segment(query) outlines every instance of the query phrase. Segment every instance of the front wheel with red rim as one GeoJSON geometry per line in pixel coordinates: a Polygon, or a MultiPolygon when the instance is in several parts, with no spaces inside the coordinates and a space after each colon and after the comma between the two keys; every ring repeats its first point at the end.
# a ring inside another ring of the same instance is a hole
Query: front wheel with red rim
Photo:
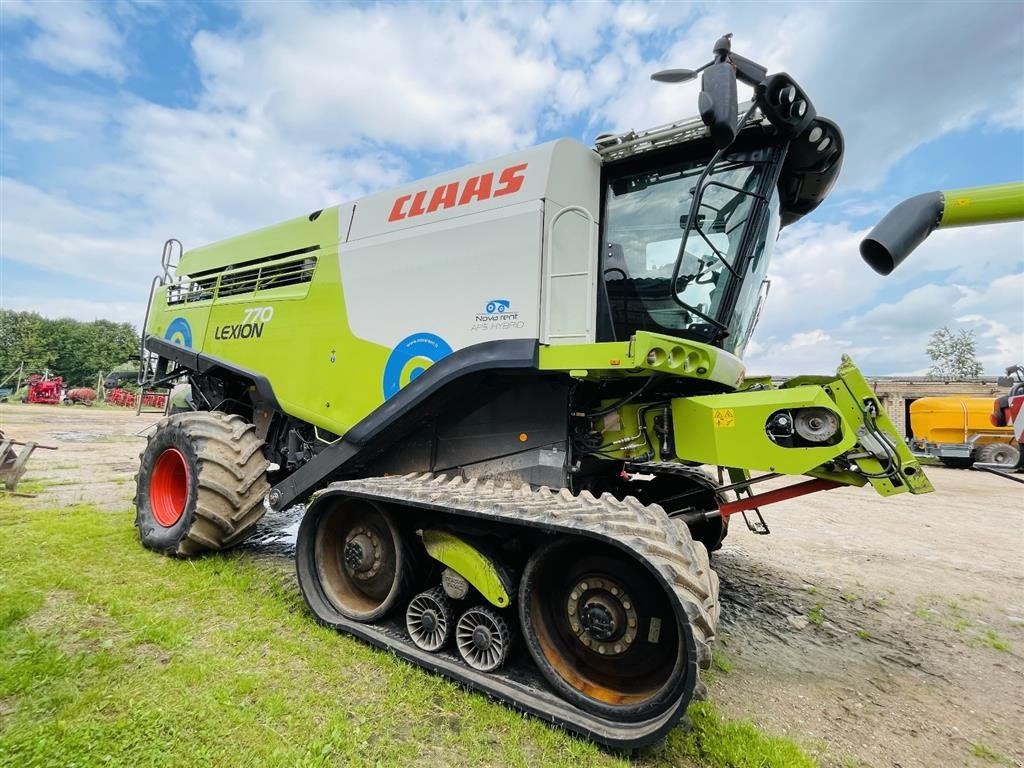
{"type": "Polygon", "coordinates": [[[158,523],[165,528],[173,527],[181,518],[185,510],[189,494],[189,472],[184,455],[176,448],[168,448],[160,454],[154,466],[149,485],[153,515],[158,523]]]}
{"type": "Polygon", "coordinates": [[[270,488],[265,476],[268,464],[262,452],[263,442],[256,436],[255,427],[237,415],[198,411],[172,415],[159,423],[141,455],[136,494],[136,523],[143,546],[168,554],[186,556],[227,548],[241,541],[251,533],[264,512],[263,499],[270,488]]]}

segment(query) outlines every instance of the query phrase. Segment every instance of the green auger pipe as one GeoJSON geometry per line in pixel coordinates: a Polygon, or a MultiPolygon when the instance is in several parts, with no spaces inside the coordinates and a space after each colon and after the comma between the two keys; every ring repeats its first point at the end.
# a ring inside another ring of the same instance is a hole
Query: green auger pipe
{"type": "Polygon", "coordinates": [[[878,274],[889,275],[919,245],[934,231],[941,228],[1024,220],[1024,181],[1003,184],[926,193],[908,199],[895,206],[872,230],[860,245],[861,256],[878,274]]]}

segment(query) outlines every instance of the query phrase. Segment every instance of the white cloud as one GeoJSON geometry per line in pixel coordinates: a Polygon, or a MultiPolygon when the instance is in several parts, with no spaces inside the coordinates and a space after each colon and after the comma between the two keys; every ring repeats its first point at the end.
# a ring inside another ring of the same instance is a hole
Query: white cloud
{"type": "Polygon", "coordinates": [[[988,374],[998,373],[1024,357],[1024,224],[966,228],[936,232],[888,278],[879,277],[861,261],[857,244],[866,232],[854,230],[847,225],[824,225],[805,220],[782,232],[769,273],[773,286],[746,356],[749,370],[783,375],[833,371],[842,351],[864,364],[869,373],[923,373],[929,365],[925,350],[930,332],[944,325],[974,329],[978,339],[978,355],[988,374]]]}
{"type": "Polygon", "coordinates": [[[3,223],[0,239],[0,250],[5,260],[10,259],[101,284],[137,289],[142,292],[154,265],[160,263],[156,254],[148,267],[140,269],[140,263],[145,263],[147,253],[155,251],[154,241],[140,236],[135,222],[110,213],[80,206],[58,196],[6,177],[0,177],[0,219],[3,223]],[[125,231],[133,231],[129,237],[125,231]]]}
{"type": "MultiPolygon", "coordinates": [[[[1024,91],[1021,87],[1020,49],[1024,44],[1024,24],[1016,4],[947,2],[924,6],[917,4],[821,3],[814,5],[762,3],[716,3],[676,37],[676,45],[645,60],[632,71],[627,86],[609,95],[600,107],[606,124],[624,129],[659,124],[694,111],[698,85],[649,87],[648,73],[667,67],[694,67],[710,59],[710,44],[724,31],[737,30],[732,49],[767,66],[770,71],[788,71],[804,86],[820,113],[835,120],[845,133],[847,153],[838,189],[847,190],[877,187],[891,167],[914,149],[949,132],[976,125],[1019,126],[1024,122],[1024,91]]],[[[663,9],[684,18],[690,7],[676,4],[663,9]]],[[[750,91],[741,85],[741,98],[748,98],[750,91]]]]}
{"type": "MultiPolygon", "coordinates": [[[[244,7],[254,34],[199,32],[192,45],[206,88],[202,104],[210,110],[235,109],[277,128],[285,140],[313,141],[326,146],[351,147],[366,142],[399,144],[407,149],[456,151],[477,157],[508,151],[535,141],[538,117],[562,77],[553,51],[523,46],[484,6],[422,5],[368,7],[253,4],[244,7]]],[[[575,50],[576,42],[560,41],[575,50]]]]}
{"type": "Polygon", "coordinates": [[[145,306],[143,302],[103,301],[95,301],[76,296],[43,296],[18,294],[20,295],[3,296],[3,310],[35,312],[49,318],[69,318],[85,322],[97,320],[106,320],[129,323],[137,328],[141,327],[144,318],[145,306]]]}
{"type": "MultiPolygon", "coordinates": [[[[1024,124],[1019,55],[1024,25],[1009,4],[919,6],[585,3],[532,4],[330,5],[254,3],[241,6],[237,27],[200,30],[191,37],[191,52],[202,84],[191,107],[170,108],[118,91],[99,98],[89,85],[39,86],[5,81],[4,129],[8,138],[45,153],[80,154],[42,179],[3,179],[1,258],[39,266],[42,252],[53,270],[79,276],[100,296],[104,283],[139,290],[138,311],[112,302],[109,315],[138,317],[163,239],[172,235],[196,246],[404,181],[414,164],[446,166],[526,146],[543,134],[562,135],[572,124],[585,142],[603,129],[651,126],[695,112],[696,86],[670,87],[650,83],[649,73],[667,66],[694,66],[708,60],[712,41],[735,28],[734,49],[803,82],[821,112],[838,120],[848,138],[844,187],[870,189],[908,152],[948,131],[1024,124]]],[[[771,271],[772,290],[748,358],[751,368],[778,373],[833,370],[842,351],[870,361],[872,372],[919,370],[929,329],[970,316],[987,370],[997,370],[1020,348],[1024,226],[1014,225],[938,232],[887,280],[863,265],[856,248],[864,233],[846,224],[820,224],[811,219],[783,231],[771,271]],[[893,286],[906,292],[894,301],[893,286]]],[[[132,53],[101,5],[73,4],[62,8],[8,1],[2,6],[6,18],[30,32],[15,50],[61,72],[123,78],[132,53]]],[[[80,315],[98,310],[94,301],[23,296],[3,299],[80,315]]],[[[846,215],[878,215],[892,197],[867,195],[849,202],[846,215]]],[[[131,14],[118,13],[118,24],[127,29],[131,14]]]]}
{"type": "Polygon", "coordinates": [[[83,2],[60,2],[56,0],[34,3],[21,0],[4,0],[3,13],[6,21],[31,23],[36,29],[25,43],[21,54],[57,71],[73,74],[86,72],[121,80],[127,73],[122,54],[123,37],[104,12],[102,5],[83,2]]]}

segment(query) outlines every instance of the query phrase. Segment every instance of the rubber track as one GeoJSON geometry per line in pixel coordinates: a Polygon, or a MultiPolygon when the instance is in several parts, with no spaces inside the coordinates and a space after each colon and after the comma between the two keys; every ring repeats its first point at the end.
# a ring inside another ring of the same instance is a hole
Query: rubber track
{"type": "MultiPolygon", "coordinates": [[[[632,496],[620,500],[607,493],[598,498],[586,491],[574,496],[568,489],[556,491],[543,487],[535,491],[529,486],[427,474],[411,474],[405,476],[377,477],[333,483],[313,496],[314,500],[322,494],[354,495],[390,503],[407,504],[440,512],[487,519],[542,529],[549,532],[581,535],[623,548],[662,578],[689,619],[695,646],[698,669],[707,669],[711,663],[711,644],[714,640],[719,614],[719,578],[711,567],[706,547],[691,538],[688,527],[680,521],[670,519],[659,505],[644,505],[632,496]]],[[[697,673],[693,697],[702,699],[707,693],[697,673]]],[[[679,718],[685,711],[685,702],[679,706],[679,718]]],[[[589,733],[603,741],[599,734],[589,733]]]]}

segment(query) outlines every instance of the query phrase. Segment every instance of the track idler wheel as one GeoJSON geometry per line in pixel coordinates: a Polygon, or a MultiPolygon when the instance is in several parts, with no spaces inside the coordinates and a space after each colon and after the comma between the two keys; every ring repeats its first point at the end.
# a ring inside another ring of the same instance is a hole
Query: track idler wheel
{"type": "Polygon", "coordinates": [[[569,702],[591,713],[612,719],[633,721],[652,717],[687,693],[687,645],[663,585],[643,566],[613,546],[565,537],[540,548],[529,560],[520,581],[519,615],[528,650],[545,678],[569,702]]]}
{"type": "Polygon", "coordinates": [[[417,647],[430,652],[436,652],[444,647],[450,639],[454,622],[454,619],[447,596],[441,586],[422,593],[411,599],[406,612],[406,627],[413,642],[417,647]]]}
{"type": "Polygon", "coordinates": [[[459,653],[464,662],[474,669],[484,672],[494,672],[503,666],[508,657],[511,641],[511,635],[506,621],[500,614],[489,608],[478,606],[469,609],[462,614],[455,628],[456,644],[459,653]]]}
{"type": "Polygon", "coordinates": [[[297,574],[300,587],[318,618],[329,623],[338,615],[359,622],[373,622],[383,617],[405,599],[413,568],[404,536],[386,507],[371,501],[327,496],[315,501],[308,509],[300,526],[296,549],[297,574]]]}

